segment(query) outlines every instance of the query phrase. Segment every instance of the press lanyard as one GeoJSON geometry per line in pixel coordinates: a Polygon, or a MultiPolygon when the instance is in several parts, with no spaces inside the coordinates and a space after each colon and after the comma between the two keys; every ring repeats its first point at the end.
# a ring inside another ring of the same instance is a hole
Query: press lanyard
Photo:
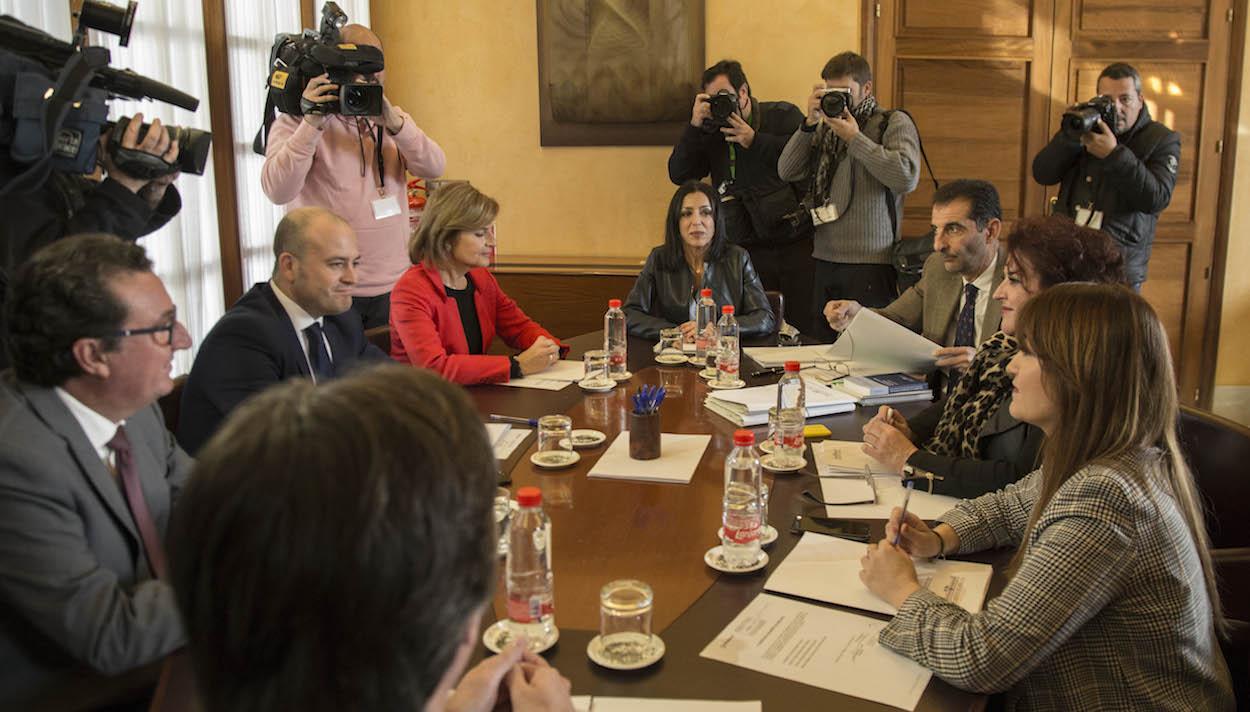
{"type": "MultiPolygon", "coordinates": [[[[383,149],[382,143],[383,137],[383,126],[379,123],[376,127],[375,152],[376,171],[378,182],[378,192],[380,196],[385,196],[385,183],[383,149]]],[[[370,121],[358,119],[356,125],[360,149],[361,167],[361,177],[365,176],[366,170],[363,138],[364,130],[370,126],[370,121]],[[361,121],[365,121],[362,126],[361,121]]]]}
{"type": "MultiPolygon", "coordinates": [[[[733,184],[736,180],[736,148],[737,144],[733,142],[728,142],[729,168],[729,182],[733,184]]],[[[758,130],[757,125],[759,113],[758,107],[755,104],[754,99],[751,99],[753,112],[748,122],[752,129],[758,130]]]]}

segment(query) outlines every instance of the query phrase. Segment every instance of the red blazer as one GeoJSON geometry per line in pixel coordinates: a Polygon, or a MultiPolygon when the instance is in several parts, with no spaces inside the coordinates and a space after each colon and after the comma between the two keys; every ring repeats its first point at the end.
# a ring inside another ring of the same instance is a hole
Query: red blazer
{"type": "MultiPolygon", "coordinates": [[[[469,354],[463,326],[455,300],[447,294],[438,271],[424,264],[411,266],[400,278],[391,292],[390,326],[391,330],[391,357],[397,361],[433,369],[450,381],[466,385],[509,381],[511,367],[509,358],[503,355],[469,354]]],[[[476,268],[467,273],[474,284],[474,301],[482,332],[483,351],[488,350],[496,334],[512,348],[520,351],[530,347],[541,335],[560,343],[557,339],[531,319],[503,292],[488,268],[476,268]]],[[[561,355],[567,353],[568,347],[561,344],[561,355]]]]}

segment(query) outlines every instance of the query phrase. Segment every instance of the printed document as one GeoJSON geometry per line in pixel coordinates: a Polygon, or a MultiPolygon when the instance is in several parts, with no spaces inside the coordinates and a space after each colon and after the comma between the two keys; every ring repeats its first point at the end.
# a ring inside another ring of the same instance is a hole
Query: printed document
{"type": "Polygon", "coordinates": [[[581,380],[585,373],[583,361],[577,360],[558,360],[548,368],[534,375],[517,378],[498,384],[504,386],[548,390],[560,390],[566,387],[571,383],[581,380]]]}
{"type": "Polygon", "coordinates": [[[757,596],[700,654],[704,657],[824,689],[908,710],[914,710],[932,675],[926,668],[879,645],[877,636],[887,622],[852,613],[766,594],[757,596]]]}
{"type": "MultiPolygon", "coordinates": [[[[835,518],[888,519],[893,508],[902,506],[905,492],[901,476],[896,475],[872,476],[873,487],[876,495],[875,504],[855,504],[826,506],[827,516],[835,518]]],[[[932,520],[952,509],[960,500],[954,497],[927,493],[927,480],[916,480],[915,489],[909,501],[908,510],[924,520],[932,520]]],[[[821,477],[822,489],[825,482],[854,478],[829,478],[821,477]]]]}
{"type": "MultiPolygon", "coordinates": [[[[836,537],[805,532],[798,543],[775,570],[766,583],[765,590],[891,615],[897,613],[897,609],[876,596],[860,581],[861,559],[865,552],[865,544],[836,537]]],[[[972,613],[978,613],[982,608],[992,573],[992,567],[986,564],[949,560],[919,560],[914,561],[920,585],[972,613]]]]}
{"type": "Polygon", "coordinates": [[[862,308],[832,347],[831,354],[835,360],[852,361],[852,375],[873,375],[898,372],[909,373],[928,373],[936,369],[935,351],[939,345],[896,323],[868,308],[862,308]]]}
{"type": "Polygon", "coordinates": [[[863,452],[863,443],[859,441],[825,440],[814,442],[810,445],[816,461],[817,474],[822,477],[837,476],[862,476],[867,472],[874,475],[883,475],[892,474],[885,465],[863,452]]]}

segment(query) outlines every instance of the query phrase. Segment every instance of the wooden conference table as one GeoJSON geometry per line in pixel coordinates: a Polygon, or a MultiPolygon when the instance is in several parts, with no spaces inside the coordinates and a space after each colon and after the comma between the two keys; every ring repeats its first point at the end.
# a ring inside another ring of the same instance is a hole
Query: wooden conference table
{"type": "MultiPolygon", "coordinates": [[[[709,389],[695,367],[656,365],[650,341],[629,339],[630,381],[605,394],[585,393],[575,386],[556,391],[490,386],[469,388],[480,412],[535,418],[549,414],[569,414],[575,428],[594,428],[609,436],[603,447],[581,451],[582,460],[564,471],[539,470],[528,459],[534,448],[533,435],[501,463],[501,471],[511,476],[513,488],[532,485],[543,490],[544,506],[552,522],[556,620],[561,639],[545,657],[572,681],[574,693],[625,697],[762,700],[766,709],[888,710],[893,708],[699,657],[699,653],[762,590],[765,580],[799,540],[789,529],[795,513],[824,514],[823,509],[800,496],[803,489],[821,490],[813,474],[764,474],[772,488],[768,521],[779,530],[779,539],[768,548],[771,560],[766,570],[742,576],[720,574],[703,564],[704,551],[719,543],[724,460],[732,446],[733,423],[703,407],[709,389]],[[630,395],[643,384],[666,385],[669,394],[661,409],[662,433],[709,433],[713,437],[689,485],[591,479],[586,474],[626,424],[630,395]],[[637,578],[650,584],[655,594],[653,629],[666,643],[666,657],[648,669],[628,673],[601,668],[588,659],[585,646],[598,633],[598,596],[601,585],[619,578],[637,578]]],[[[964,710],[984,708],[984,698],[957,690],[934,677],[916,709],[921,710],[964,710]]],[[[875,408],[811,420],[828,426],[834,439],[857,440],[875,408]]],[[[601,332],[570,339],[570,360],[602,344],[601,332]]],[[[755,364],[744,357],[742,370],[749,386],[775,383],[779,376],[749,377],[755,364]]],[[[496,619],[504,616],[502,572],[494,605],[496,619]]],[[[1000,564],[1006,558],[1000,553],[970,558],[1000,564]]],[[[927,404],[901,404],[905,415],[915,414],[927,404]]],[[[990,593],[1001,591],[1002,577],[996,573],[990,593]]],[[[884,521],[873,521],[875,537],[882,537],[884,521]]],[[[752,428],[761,439],[767,427],[752,428]]]]}
{"type": "MultiPolygon", "coordinates": [[[[805,472],[764,476],[772,488],[768,521],[779,530],[779,539],[769,547],[770,563],[764,571],[738,576],[720,574],[703,564],[704,551],[719,543],[724,460],[732,446],[733,424],[703,407],[709,389],[694,367],[656,365],[650,341],[630,338],[628,360],[633,379],[605,394],[585,393],[574,385],[557,391],[483,385],[468,389],[480,412],[534,418],[549,414],[569,414],[575,427],[603,430],[609,442],[599,448],[581,451],[582,459],[568,470],[541,471],[528,461],[535,445],[533,433],[499,467],[513,487],[539,486],[552,522],[556,620],[561,640],[544,656],[571,681],[575,695],[726,700],[763,700],[764,710],[890,710],[894,708],[699,657],[699,653],[762,590],[765,580],[799,540],[789,527],[795,513],[824,514],[823,509],[799,496],[806,487],[820,492],[816,478],[805,472]],[[661,409],[662,432],[712,434],[712,439],[689,485],[591,479],[586,474],[625,424],[630,395],[643,384],[666,385],[669,394],[661,409]],[[627,672],[602,669],[586,658],[586,645],[598,632],[598,592],[603,584],[619,578],[637,578],[650,584],[655,594],[652,630],[666,642],[666,657],[649,669],[627,672]]],[[[167,661],[163,685],[151,709],[166,711],[195,709],[187,654],[180,652],[167,661]]],[[[985,698],[957,690],[934,676],[916,710],[983,710],[985,698]]],[[[861,410],[812,420],[827,425],[835,439],[859,440],[862,426],[876,409],[861,410]]],[[[603,344],[599,332],[569,339],[571,360],[603,344]]],[[[774,384],[778,377],[750,378],[754,364],[743,358],[743,373],[749,385],[774,384]]],[[[494,606],[495,620],[504,616],[502,566],[494,606]]],[[[970,558],[1001,565],[1008,558],[1000,551],[970,558]]],[[[904,415],[915,414],[926,404],[901,404],[904,415]]],[[[989,594],[1000,592],[1004,581],[996,572],[989,594]]],[[[871,519],[875,537],[883,536],[883,521],[871,519]]],[[[480,645],[473,662],[487,653],[480,645]]],[[[752,428],[761,439],[766,427],[752,428]]]]}

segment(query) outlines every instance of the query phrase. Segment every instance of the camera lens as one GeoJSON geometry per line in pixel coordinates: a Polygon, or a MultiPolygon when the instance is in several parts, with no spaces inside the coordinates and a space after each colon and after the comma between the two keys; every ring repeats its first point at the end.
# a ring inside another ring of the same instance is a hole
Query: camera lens
{"type": "Polygon", "coordinates": [[[345,107],[355,110],[362,110],[368,103],[363,91],[358,87],[346,87],[343,95],[342,100],[345,107]]]}
{"type": "Polygon", "coordinates": [[[833,117],[838,117],[842,115],[846,109],[848,96],[846,92],[840,91],[831,91],[821,96],[820,103],[821,110],[826,116],[833,117]]]}

